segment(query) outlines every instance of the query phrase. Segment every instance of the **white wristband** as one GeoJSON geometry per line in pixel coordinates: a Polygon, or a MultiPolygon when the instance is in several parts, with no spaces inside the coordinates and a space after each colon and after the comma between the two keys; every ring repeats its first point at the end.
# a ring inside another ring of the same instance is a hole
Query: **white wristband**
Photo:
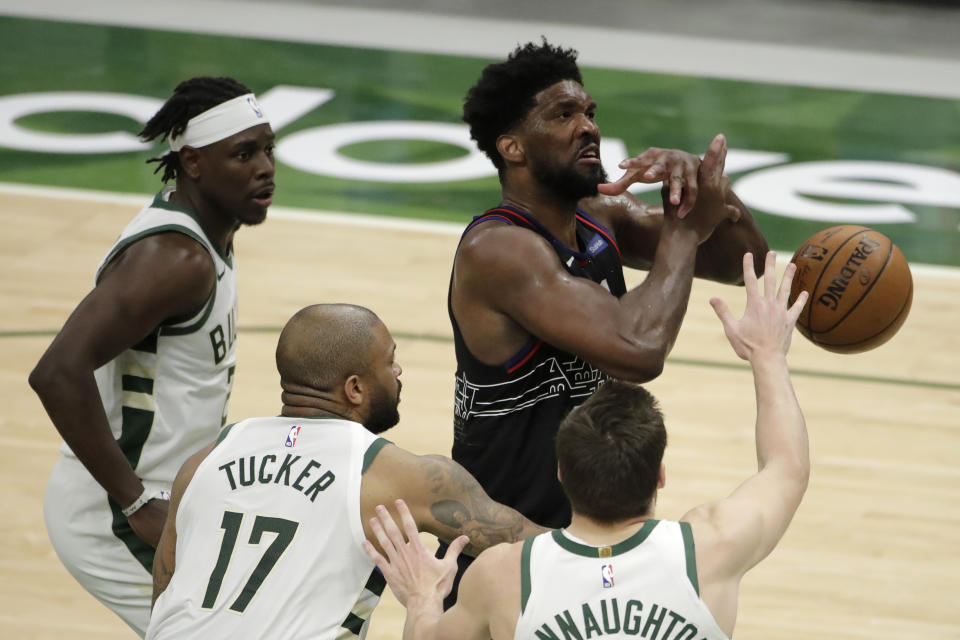
{"type": "Polygon", "coordinates": [[[124,517],[128,518],[151,500],[156,499],[169,500],[170,496],[169,492],[165,490],[159,490],[149,495],[146,487],[141,494],[132,504],[125,508],[120,509],[124,517]]]}

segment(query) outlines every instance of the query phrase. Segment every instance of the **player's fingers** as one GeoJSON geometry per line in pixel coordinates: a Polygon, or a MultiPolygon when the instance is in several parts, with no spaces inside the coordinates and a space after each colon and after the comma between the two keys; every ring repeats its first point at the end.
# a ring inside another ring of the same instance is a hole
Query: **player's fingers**
{"type": "Polygon", "coordinates": [[[662,180],[664,175],[664,166],[662,162],[655,162],[646,169],[642,174],[643,181],[649,183],[662,180]]]}
{"type": "Polygon", "coordinates": [[[743,269],[744,283],[747,294],[748,300],[752,297],[759,295],[758,280],[754,268],[754,261],[752,252],[745,252],[743,259],[743,269]]]}
{"type": "MultiPolygon", "coordinates": [[[[684,175],[677,170],[675,170],[667,179],[667,183],[669,186],[669,199],[671,203],[676,206],[680,205],[685,183],[684,175]]],[[[681,208],[678,212],[678,217],[683,217],[684,212],[681,208]]]]}
{"type": "Polygon", "coordinates": [[[706,180],[713,183],[717,183],[723,174],[726,154],[726,140],[723,134],[718,134],[711,142],[701,164],[701,176],[706,180]]]}
{"type": "Polygon", "coordinates": [[[663,206],[664,215],[676,215],[676,208],[670,203],[670,194],[668,185],[665,182],[661,187],[660,193],[663,206]]]}
{"type": "Polygon", "coordinates": [[[798,296],[793,305],[789,308],[788,315],[791,325],[795,324],[809,297],[809,292],[803,289],[798,296]]]}
{"type": "Polygon", "coordinates": [[[380,547],[392,562],[396,556],[396,550],[392,542],[385,531],[378,517],[375,516],[369,520],[369,525],[380,547]]]}
{"type": "Polygon", "coordinates": [[[777,289],[776,268],[776,253],[773,251],[767,251],[765,258],[765,264],[763,277],[764,279],[764,296],[771,300],[776,298],[777,289]]]}
{"type": "Polygon", "coordinates": [[[367,540],[362,540],[362,546],[364,550],[370,559],[379,567],[381,562],[385,562],[385,558],[378,552],[372,543],[367,540]]]}
{"type": "Polygon", "coordinates": [[[694,179],[685,181],[685,185],[681,197],[680,206],[678,212],[678,217],[684,217],[694,208],[698,193],[698,187],[695,178],[694,179]]]}
{"type": "Polygon", "coordinates": [[[628,170],[625,174],[615,181],[608,183],[602,183],[598,185],[598,192],[604,195],[608,195],[615,196],[624,193],[630,185],[637,181],[634,177],[638,174],[638,170],[628,170]]]}
{"type": "Polygon", "coordinates": [[[421,545],[417,525],[409,509],[406,504],[402,499],[398,499],[395,503],[398,512],[400,516],[402,525],[408,541],[415,546],[421,545]]]}
{"type": "Polygon", "coordinates": [[[387,536],[396,550],[400,551],[404,548],[406,541],[402,533],[397,526],[392,514],[382,505],[378,505],[377,510],[377,515],[384,530],[387,536]]]}
{"type": "Polygon", "coordinates": [[[792,286],[792,282],[796,272],[797,267],[795,263],[790,262],[785,269],[783,276],[780,283],[777,295],[777,301],[786,308],[792,286]]]}
{"type": "Polygon", "coordinates": [[[725,329],[731,326],[735,321],[734,317],[726,303],[721,298],[711,298],[709,302],[725,329]]]}
{"type": "Polygon", "coordinates": [[[470,541],[469,537],[465,535],[459,536],[449,544],[448,548],[444,556],[444,560],[451,559],[456,559],[470,541]]]}

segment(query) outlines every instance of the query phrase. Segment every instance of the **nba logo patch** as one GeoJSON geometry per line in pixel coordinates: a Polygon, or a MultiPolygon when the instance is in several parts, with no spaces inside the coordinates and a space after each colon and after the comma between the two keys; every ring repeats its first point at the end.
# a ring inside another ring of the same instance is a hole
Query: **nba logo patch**
{"type": "Polygon", "coordinates": [[[293,447],[296,443],[299,434],[302,426],[292,426],[285,442],[285,447],[293,447]]]}
{"type": "Polygon", "coordinates": [[[601,566],[602,584],[602,588],[610,588],[614,586],[613,568],[611,564],[605,564],[601,566]]]}
{"type": "Polygon", "coordinates": [[[263,113],[256,100],[252,97],[248,97],[247,102],[252,109],[257,118],[264,118],[263,113]]]}

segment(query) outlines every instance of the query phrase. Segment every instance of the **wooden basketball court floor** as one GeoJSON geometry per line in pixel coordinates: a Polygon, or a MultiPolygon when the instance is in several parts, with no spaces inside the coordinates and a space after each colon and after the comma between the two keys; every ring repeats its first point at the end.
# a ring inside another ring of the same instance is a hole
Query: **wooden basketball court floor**
{"type": "MultiPolygon", "coordinates": [[[[779,548],[743,581],[737,639],[837,638],[960,638],[960,464],[960,382],[958,322],[960,315],[960,279],[954,271],[917,268],[912,313],[900,333],[888,344],[868,354],[843,356],[823,352],[796,333],[790,359],[811,439],[812,477],[806,499],[779,548]]],[[[59,438],[26,381],[28,372],[79,299],[88,291],[95,266],[137,205],[5,193],[1,196],[0,279],[0,493],[6,516],[0,522],[0,638],[131,638],[133,633],[75,583],[61,566],[47,540],[40,509],[47,476],[58,455],[59,438]]],[[[239,365],[230,411],[232,419],[275,413],[280,406],[272,353],[280,326],[298,309],[310,303],[344,301],[368,306],[383,318],[396,337],[404,384],[400,426],[388,434],[397,443],[418,452],[450,452],[454,360],[444,296],[457,234],[438,229],[361,226],[328,219],[298,220],[278,214],[259,228],[241,230],[236,241],[240,272],[240,322],[239,365]]],[[[668,426],[667,484],[659,499],[658,516],[676,518],[692,505],[724,495],[755,469],[753,437],[754,399],[751,374],[732,353],[706,300],[713,295],[724,296],[736,311],[742,309],[743,289],[696,282],[680,337],[662,376],[648,385],[661,402],[668,426]]],[[[403,610],[388,594],[374,616],[369,638],[398,638],[403,610]]],[[[630,273],[629,282],[640,282],[643,273],[630,273]]]]}

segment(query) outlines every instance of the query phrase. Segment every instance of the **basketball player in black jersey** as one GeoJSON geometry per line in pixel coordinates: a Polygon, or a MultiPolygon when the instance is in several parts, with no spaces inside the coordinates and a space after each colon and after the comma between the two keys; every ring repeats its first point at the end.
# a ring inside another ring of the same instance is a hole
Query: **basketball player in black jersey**
{"type": "Polygon", "coordinates": [[[570,508],[557,479],[553,439],[560,421],[610,376],[641,383],[659,375],[681,325],[694,276],[742,285],[741,258],[750,251],[760,266],[768,246],[749,212],[729,189],[723,170],[727,141],[720,135],[713,140],[702,163],[697,156],[682,151],[653,148],[620,164],[627,172],[618,182],[608,183],[599,156],[600,133],[595,121],[596,105],[584,88],[574,52],[544,43],[519,46],[505,62],[489,65],[467,96],[463,116],[475,141],[497,167],[502,187],[501,203],[475,219],[464,232],[454,260],[448,299],[457,360],[453,458],[467,468],[495,500],[508,504],[542,526],[561,527],[570,523],[570,508]],[[663,182],[663,208],[649,206],[625,191],[632,182],[663,182]],[[650,270],[645,282],[628,292],[625,287],[621,265],[650,270]]]}

